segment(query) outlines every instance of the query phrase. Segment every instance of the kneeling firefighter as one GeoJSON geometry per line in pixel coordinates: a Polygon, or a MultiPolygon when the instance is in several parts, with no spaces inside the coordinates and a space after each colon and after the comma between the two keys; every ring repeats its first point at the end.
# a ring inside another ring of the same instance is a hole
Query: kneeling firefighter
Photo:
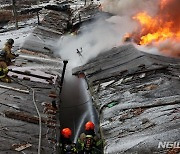
{"type": "Polygon", "coordinates": [[[14,52],[13,54],[11,50],[13,46],[14,42],[14,40],[10,38],[10,39],[7,40],[7,41],[2,49],[3,53],[4,51],[5,53],[4,57],[5,55],[4,59],[5,58],[4,60],[8,66],[11,65],[12,59],[14,59],[19,55],[15,55],[14,52]]]}
{"type": "Polygon", "coordinates": [[[103,144],[101,139],[99,139],[99,138],[95,133],[94,128],[95,126],[93,122],[89,121],[85,124],[85,132],[81,134],[77,142],[77,149],[79,154],[101,154],[104,153],[100,150],[102,150],[102,144],[103,144]]]}
{"type": "Polygon", "coordinates": [[[75,143],[72,143],[71,138],[70,140],[72,133],[72,132],[70,128],[64,128],[63,130],[62,128],[61,135],[61,148],[62,154],[76,154],[77,152],[75,143]]]}

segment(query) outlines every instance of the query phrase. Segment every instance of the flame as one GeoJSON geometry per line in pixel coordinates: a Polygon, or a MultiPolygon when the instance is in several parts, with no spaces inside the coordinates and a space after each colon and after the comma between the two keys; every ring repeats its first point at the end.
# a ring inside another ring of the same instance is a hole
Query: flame
{"type": "MultiPolygon", "coordinates": [[[[179,10],[177,6],[176,6],[180,1],[178,0],[160,0],[160,5],[158,14],[155,16],[151,16],[146,12],[140,12],[136,14],[133,18],[133,20],[136,20],[139,24],[139,29],[132,33],[131,36],[137,44],[144,45],[150,45],[152,44],[156,46],[167,40],[170,40],[171,42],[180,43],[180,30],[179,25],[180,27],[179,10]]],[[[171,50],[174,48],[168,45],[169,49],[166,48],[166,52],[167,50],[171,50]]],[[[175,51],[178,53],[176,54],[180,55],[180,49],[179,49],[175,51]]],[[[173,44],[175,43],[170,43],[173,44]]]]}
{"type": "Polygon", "coordinates": [[[158,42],[163,41],[167,39],[179,40],[180,38],[180,31],[176,32],[177,33],[173,32],[173,21],[165,22],[157,17],[152,17],[145,12],[141,12],[143,13],[138,13],[137,15],[132,18],[136,20],[141,24],[142,29],[141,33],[142,35],[139,44],[143,45],[151,43],[154,41],[154,42],[158,42]],[[146,33],[148,34],[145,34],[146,33]]]}
{"type": "Polygon", "coordinates": [[[130,33],[126,33],[124,36],[122,41],[125,42],[131,42],[132,41],[131,38],[131,34],[130,33]]]}

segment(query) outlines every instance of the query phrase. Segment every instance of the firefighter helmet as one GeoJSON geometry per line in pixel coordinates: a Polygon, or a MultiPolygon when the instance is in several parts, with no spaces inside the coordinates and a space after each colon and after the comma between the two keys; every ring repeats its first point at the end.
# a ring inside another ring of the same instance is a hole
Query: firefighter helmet
{"type": "Polygon", "coordinates": [[[64,138],[70,138],[72,134],[72,133],[71,129],[67,128],[63,128],[65,129],[62,129],[61,134],[64,138]]]}
{"type": "Polygon", "coordinates": [[[93,130],[94,128],[95,127],[93,122],[89,121],[85,124],[85,130],[93,130]]]}
{"type": "Polygon", "coordinates": [[[11,38],[7,40],[7,43],[12,46],[14,44],[14,40],[11,38]]]}

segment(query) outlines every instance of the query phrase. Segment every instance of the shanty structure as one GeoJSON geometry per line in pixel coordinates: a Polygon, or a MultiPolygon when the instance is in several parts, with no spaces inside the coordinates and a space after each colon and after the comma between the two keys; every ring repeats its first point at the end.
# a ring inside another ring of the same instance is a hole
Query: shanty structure
{"type": "Polygon", "coordinates": [[[8,75],[12,77],[12,83],[0,83],[0,89],[1,93],[0,100],[1,100],[0,105],[1,106],[0,111],[0,127],[1,131],[0,140],[1,144],[0,149],[1,154],[6,153],[13,154],[24,153],[28,154],[32,153],[55,154],[58,150],[60,129],[59,114],[59,110],[58,110],[60,102],[59,98],[60,86],[59,88],[63,67],[63,62],[61,58],[53,55],[54,50],[51,45],[51,41],[52,42],[60,37],[61,33],[48,26],[51,22],[50,19],[53,16],[51,12],[43,19],[49,18],[49,23],[48,25],[48,21],[43,21],[41,27],[36,27],[33,31],[28,38],[25,39],[24,43],[21,48],[18,52],[20,55],[16,59],[13,66],[9,66],[10,71],[9,71],[8,75]]]}
{"type": "Polygon", "coordinates": [[[180,59],[173,58],[156,55],[152,55],[138,50],[132,45],[125,45],[120,47],[114,48],[106,52],[101,54],[83,66],[74,69],[74,74],[84,73],[90,88],[90,91],[94,99],[94,104],[96,105],[99,112],[99,117],[102,135],[102,139],[104,139],[104,153],[109,154],[121,153],[124,154],[132,154],[136,153],[140,154],[165,153],[171,152],[178,153],[179,151],[178,145],[180,138],[180,111],[180,104],[179,106],[180,98],[180,69],[180,59]],[[167,145],[171,142],[171,146],[167,145]],[[176,146],[172,146],[173,143],[176,146]]]}

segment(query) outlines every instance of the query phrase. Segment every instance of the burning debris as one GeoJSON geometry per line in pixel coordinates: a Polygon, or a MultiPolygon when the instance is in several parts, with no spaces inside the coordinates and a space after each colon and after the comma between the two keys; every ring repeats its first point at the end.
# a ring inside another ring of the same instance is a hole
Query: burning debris
{"type": "MultiPolygon", "coordinates": [[[[106,11],[117,14],[126,19],[131,17],[132,21],[125,24],[133,25],[135,21],[136,24],[130,31],[129,29],[129,33],[124,32],[125,35],[123,39],[124,42],[133,42],[141,46],[145,46],[149,48],[155,47],[162,53],[166,55],[180,57],[180,44],[179,46],[180,38],[180,32],[179,28],[180,26],[179,11],[180,1],[176,0],[154,0],[150,1],[146,0],[141,0],[137,2],[130,0],[120,0],[122,1],[115,0],[109,1],[105,0],[105,2],[103,5],[103,10],[106,11]]],[[[121,30],[123,26],[122,22],[118,25],[121,30]]],[[[121,18],[121,20],[125,20],[121,18]]],[[[122,34],[122,29],[121,32],[122,34]]]]}

